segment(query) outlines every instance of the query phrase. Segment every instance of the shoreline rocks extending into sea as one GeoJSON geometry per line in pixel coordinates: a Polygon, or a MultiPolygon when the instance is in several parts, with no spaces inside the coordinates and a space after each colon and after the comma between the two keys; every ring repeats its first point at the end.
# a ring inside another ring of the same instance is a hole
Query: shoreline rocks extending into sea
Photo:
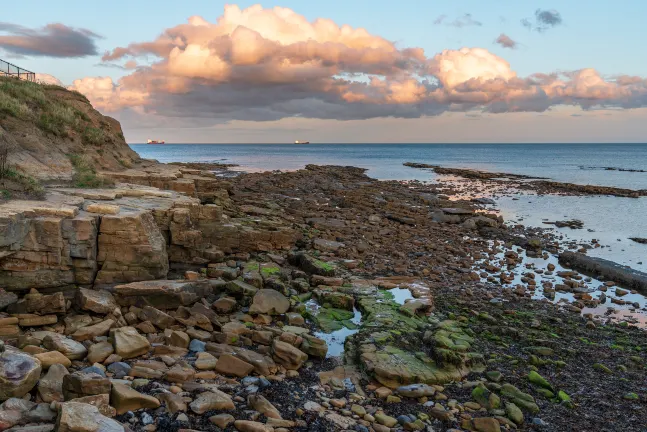
{"type": "Polygon", "coordinates": [[[146,161],[130,170],[103,173],[118,183],[111,189],[48,188],[45,201],[9,201],[0,205],[0,335],[4,342],[0,356],[0,430],[26,431],[323,431],[342,430],[365,431],[411,430],[438,431],[564,430],[641,431],[645,423],[647,340],[643,329],[605,321],[605,316],[584,312],[631,296],[620,277],[605,281],[604,289],[590,290],[591,279],[575,271],[556,269],[548,258],[561,251],[558,241],[547,232],[506,226],[502,218],[478,211],[469,200],[452,200],[434,184],[372,180],[358,168],[309,166],[296,172],[248,174],[226,179],[213,174],[206,166],[161,165],[146,161]],[[524,257],[544,258],[546,265],[527,264],[524,257]],[[554,302],[555,294],[571,296],[554,302]]]}

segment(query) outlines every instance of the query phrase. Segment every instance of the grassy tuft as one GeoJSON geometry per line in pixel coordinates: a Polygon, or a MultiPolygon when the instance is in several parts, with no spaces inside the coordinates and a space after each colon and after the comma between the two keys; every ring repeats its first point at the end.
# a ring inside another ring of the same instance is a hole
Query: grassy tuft
{"type": "MultiPolygon", "coordinates": [[[[3,179],[6,180],[11,181],[19,185],[19,191],[31,197],[42,198],[45,194],[44,188],[39,181],[28,175],[22,173],[12,168],[7,168],[3,174],[3,179]]],[[[3,190],[2,196],[6,199],[11,198],[11,193],[7,190],[3,190]]]]}
{"type": "Polygon", "coordinates": [[[73,177],[74,186],[80,188],[108,188],[114,186],[114,182],[111,180],[97,174],[93,165],[84,157],[76,154],[68,155],[75,170],[73,177]]]}

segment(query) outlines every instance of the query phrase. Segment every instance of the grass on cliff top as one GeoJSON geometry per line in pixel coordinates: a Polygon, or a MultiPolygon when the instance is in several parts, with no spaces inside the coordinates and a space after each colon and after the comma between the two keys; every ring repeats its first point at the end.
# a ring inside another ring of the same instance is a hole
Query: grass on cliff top
{"type": "Polygon", "coordinates": [[[110,179],[104,177],[97,174],[93,165],[84,156],[75,154],[68,155],[68,156],[74,168],[75,172],[72,179],[75,187],[82,188],[108,188],[114,186],[114,182],[110,179]]]}
{"type": "Polygon", "coordinates": [[[11,117],[32,122],[45,133],[58,137],[67,138],[74,134],[79,135],[84,143],[90,145],[100,145],[108,138],[101,129],[94,128],[88,115],[63,99],[51,93],[57,90],[68,93],[74,98],[87,103],[87,98],[76,91],[70,91],[62,87],[53,85],[46,85],[20,80],[14,78],[0,77],[0,119],[11,117]]]}

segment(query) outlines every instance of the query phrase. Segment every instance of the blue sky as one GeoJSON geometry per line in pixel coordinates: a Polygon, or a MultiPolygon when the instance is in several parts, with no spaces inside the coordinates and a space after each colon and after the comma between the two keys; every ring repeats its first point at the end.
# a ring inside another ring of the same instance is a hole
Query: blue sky
{"type": "MultiPolygon", "coordinates": [[[[366,28],[370,32],[396,42],[403,47],[422,47],[428,55],[446,49],[455,49],[465,46],[486,48],[507,60],[520,75],[592,67],[605,74],[647,75],[647,59],[644,55],[644,40],[638,36],[644,33],[647,2],[639,0],[605,1],[601,0],[537,1],[499,0],[488,2],[480,0],[446,1],[402,0],[397,1],[355,0],[328,0],[323,2],[285,0],[261,2],[264,7],[282,6],[290,8],[312,20],[321,17],[331,18],[337,23],[366,28]],[[565,24],[543,33],[529,31],[519,23],[522,18],[531,17],[537,8],[559,10],[565,24]],[[437,17],[444,14],[451,18],[458,17],[468,12],[484,25],[459,28],[432,24],[437,17]],[[515,51],[496,46],[493,42],[502,31],[523,45],[515,51]]],[[[175,26],[195,14],[214,21],[228,2],[209,0],[194,0],[190,1],[112,0],[108,2],[90,2],[82,0],[65,0],[55,4],[50,0],[30,0],[27,7],[4,8],[0,20],[37,28],[51,22],[60,22],[69,26],[88,28],[105,38],[98,42],[101,52],[135,41],[152,40],[165,28],[175,26]]],[[[28,68],[52,74],[67,83],[80,76],[95,75],[119,76],[120,72],[96,66],[98,58],[64,60],[40,58],[14,60],[28,68]]],[[[241,8],[260,3],[252,1],[237,1],[241,8]]]]}
{"type": "MultiPolygon", "coordinates": [[[[638,0],[598,1],[593,0],[543,1],[498,0],[489,2],[473,0],[441,1],[403,0],[397,1],[357,0],[332,0],[315,2],[284,0],[261,2],[264,8],[280,6],[289,8],[311,20],[329,18],[339,25],[346,24],[356,28],[361,27],[396,44],[397,48],[421,47],[428,59],[443,50],[457,50],[463,47],[481,47],[506,60],[519,77],[526,77],[532,74],[593,68],[606,78],[622,75],[647,76],[647,59],[644,55],[644,40],[639,37],[644,31],[647,2],[638,0]],[[557,10],[563,19],[562,24],[543,32],[531,31],[521,25],[520,19],[532,17],[536,9],[557,10]],[[466,15],[483,24],[458,27],[433,23],[441,15],[447,16],[445,23],[466,15]],[[493,42],[503,32],[519,43],[515,50],[503,48],[493,42]]],[[[100,53],[134,42],[153,41],[166,29],[185,23],[190,16],[198,15],[213,23],[222,14],[226,2],[199,0],[188,1],[114,0],[107,2],[32,0],[23,5],[3,9],[0,21],[37,29],[49,23],[61,23],[68,26],[88,29],[103,37],[95,42],[100,53]]],[[[131,72],[103,66],[99,55],[72,59],[41,57],[14,58],[8,60],[28,69],[53,75],[68,85],[74,80],[83,77],[110,76],[114,81],[131,72]]],[[[220,121],[213,125],[181,125],[167,134],[186,141],[212,140],[210,133],[217,129],[222,139],[236,141],[236,133],[251,123],[236,119],[229,133],[220,121]]],[[[647,133],[642,119],[644,108],[638,108],[613,124],[620,130],[634,130],[625,140],[643,140],[647,133]]],[[[281,141],[292,135],[290,119],[282,119],[271,123],[263,122],[262,128],[272,140],[281,141]]],[[[482,119],[506,115],[513,127],[515,118],[543,115],[563,117],[580,108],[548,111],[544,114],[512,114],[483,115],[482,119]]],[[[126,123],[126,137],[136,141],[143,140],[156,126],[137,127],[126,123]]],[[[442,123],[460,141],[460,130],[464,115],[448,113],[447,117],[456,119],[454,128],[442,123]]],[[[310,129],[316,136],[320,127],[331,128],[331,119],[308,120],[310,129]]],[[[571,120],[585,125],[586,121],[597,122],[600,113],[586,112],[578,120],[574,115],[571,120]]],[[[484,133],[492,134],[492,125],[506,123],[502,117],[484,128],[484,133]]],[[[342,133],[335,135],[331,132],[327,140],[347,140],[342,133]]],[[[559,140],[559,136],[549,138],[539,134],[532,141],[559,140]]],[[[259,2],[237,1],[242,10],[259,2]]],[[[581,140],[596,139],[585,132],[586,126],[582,126],[581,140]]],[[[617,110],[607,115],[624,116],[617,110]]],[[[483,140],[497,140],[496,136],[487,136],[483,140]]],[[[577,130],[576,122],[567,126],[577,130]]],[[[449,140],[442,133],[439,139],[449,140]]],[[[429,124],[421,118],[420,125],[429,124]]],[[[348,123],[338,130],[348,129],[348,123]]],[[[519,139],[512,134],[510,140],[519,139]]]]}

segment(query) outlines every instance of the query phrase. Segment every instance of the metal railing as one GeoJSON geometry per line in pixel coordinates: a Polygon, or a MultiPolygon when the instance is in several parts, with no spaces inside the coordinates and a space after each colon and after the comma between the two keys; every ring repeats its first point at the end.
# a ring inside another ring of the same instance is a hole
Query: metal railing
{"type": "Polygon", "coordinates": [[[0,76],[9,76],[33,82],[37,81],[36,80],[36,73],[32,72],[0,59],[0,76]]]}

